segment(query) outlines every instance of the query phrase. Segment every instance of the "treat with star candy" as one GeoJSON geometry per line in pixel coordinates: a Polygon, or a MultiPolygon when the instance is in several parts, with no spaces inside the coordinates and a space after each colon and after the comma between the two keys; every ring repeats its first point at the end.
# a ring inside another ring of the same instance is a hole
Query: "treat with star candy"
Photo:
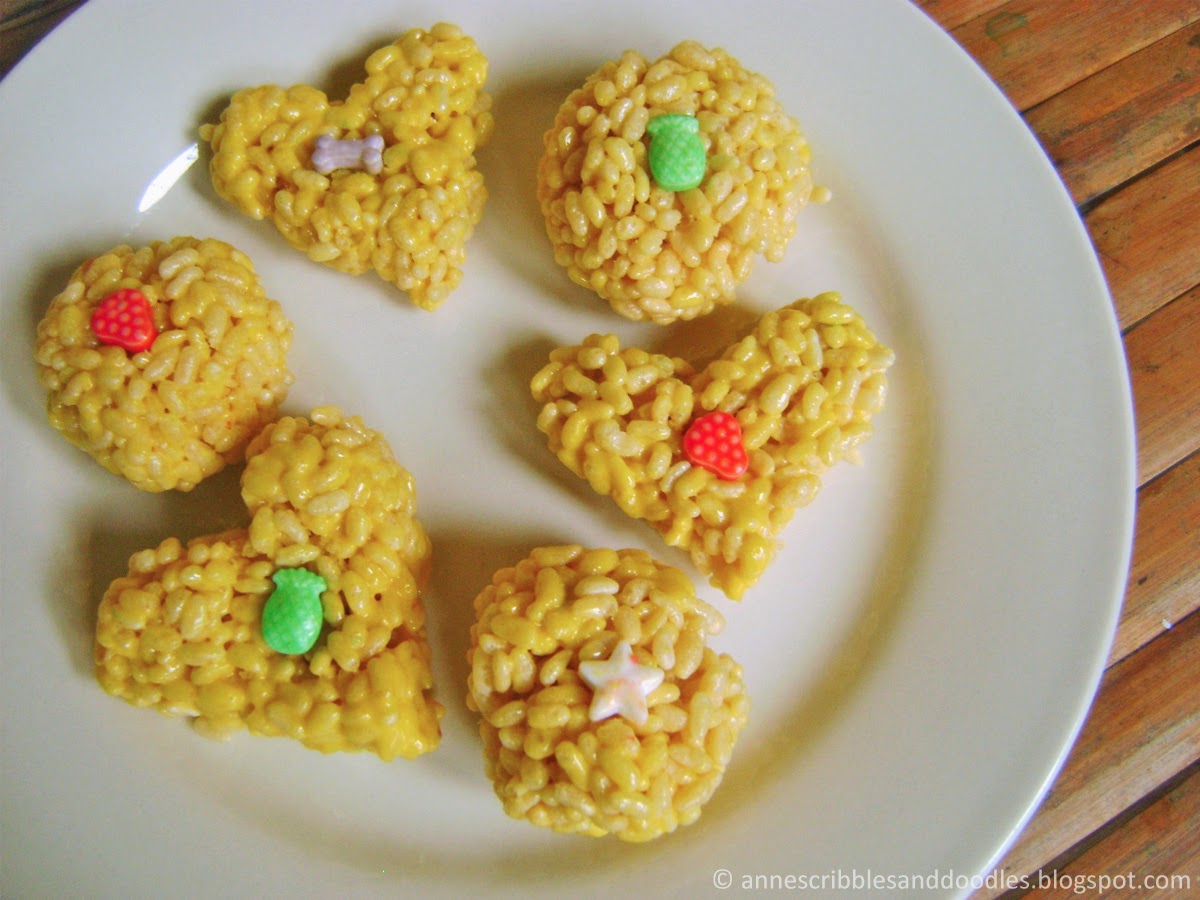
{"type": "Polygon", "coordinates": [[[586,549],[576,544],[538,548],[516,566],[500,570],[477,598],[469,652],[468,707],[479,712],[487,771],[507,814],[559,832],[601,836],[610,833],[625,841],[648,841],[695,821],[721,781],[749,709],[739,663],[707,647],[707,638],[724,628],[721,614],[698,598],[684,572],[656,561],[642,550],[586,549]]]}

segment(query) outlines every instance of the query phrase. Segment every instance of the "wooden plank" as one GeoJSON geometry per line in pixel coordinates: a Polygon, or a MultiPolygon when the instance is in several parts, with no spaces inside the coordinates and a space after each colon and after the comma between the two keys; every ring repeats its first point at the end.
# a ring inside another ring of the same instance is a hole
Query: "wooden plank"
{"type": "Polygon", "coordinates": [[[1200,164],[1200,145],[1173,159],[1111,195],[1086,214],[1085,221],[1103,265],[1122,328],[1130,326],[1200,282],[1200,164]]]}
{"type": "Polygon", "coordinates": [[[1008,0],[916,0],[918,6],[945,29],[949,31],[977,17],[993,10],[1004,4],[1008,0]]]}
{"type": "Polygon", "coordinates": [[[1125,658],[1200,608],[1200,454],[1194,454],[1142,488],[1138,496],[1136,535],[1129,579],[1121,620],[1110,656],[1110,665],[1125,658]]]}
{"type": "MultiPolygon", "coordinates": [[[[1145,647],[1108,670],[1086,724],[1064,768],[1041,808],[998,867],[1004,873],[1018,877],[1036,872],[1200,758],[1200,680],[1194,676],[1200,669],[1200,612],[1189,617],[1145,647]]],[[[974,895],[980,899],[998,896],[1001,891],[982,890],[974,895]]]]}
{"type": "Polygon", "coordinates": [[[984,67],[1018,109],[1025,110],[1200,18],[1200,5],[1194,0],[1072,0],[1013,0],[998,9],[964,23],[953,31],[953,36],[984,67]]]}
{"type": "Polygon", "coordinates": [[[1087,893],[1117,895],[1124,898],[1196,896],[1200,889],[1200,767],[1194,767],[1191,775],[1160,798],[1058,871],[1041,873],[1031,882],[1039,888],[1037,896],[1055,900],[1078,897],[1080,888],[1096,887],[1087,893]],[[1052,886],[1044,891],[1040,887],[1047,884],[1052,886]],[[1101,881],[1107,875],[1107,884],[1101,881]]]}
{"type": "Polygon", "coordinates": [[[1025,118],[1054,162],[1077,204],[1082,204],[1128,180],[1180,150],[1200,136],[1200,21],[1185,27],[1075,85],[1029,110],[1025,118]]]}
{"type": "MultiPolygon", "coordinates": [[[[1139,485],[1145,483],[1200,447],[1200,288],[1199,284],[1129,331],[1124,341],[1129,363],[1137,424],[1139,485]]],[[[1193,249],[1200,256],[1200,244],[1193,249]]]]}

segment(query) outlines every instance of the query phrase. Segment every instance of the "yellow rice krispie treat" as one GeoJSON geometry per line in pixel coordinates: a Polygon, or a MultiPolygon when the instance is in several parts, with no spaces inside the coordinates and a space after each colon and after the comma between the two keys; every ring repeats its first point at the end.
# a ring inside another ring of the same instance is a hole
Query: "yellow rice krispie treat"
{"type": "Polygon", "coordinates": [[[96,634],[96,674],[102,689],[135,705],[189,718],[200,733],[221,739],[244,727],[254,734],[290,737],[320,752],[369,750],[385,760],[420,755],[438,746],[443,708],[431,698],[432,678],[420,591],[430,572],[431,545],[415,513],[415,485],[380,435],[332,407],[313,409],[310,420],[286,417],[264,430],[251,444],[240,484],[251,518],[249,528],[196,539],[184,546],[175,537],[131,557],[128,574],[112,583],[99,606],[96,634]]]}
{"type": "Polygon", "coordinates": [[[477,620],[471,631],[468,707],[479,712],[487,771],[508,815],[560,832],[600,836],[611,833],[626,841],[648,841],[695,821],[721,781],[749,709],[740,665],[706,647],[706,639],[724,628],[720,614],[696,597],[690,581],[680,570],[658,563],[642,550],[587,549],[572,545],[538,548],[513,568],[501,569],[475,601],[477,620]]]}
{"type": "Polygon", "coordinates": [[[633,50],[604,65],[567,97],[546,137],[538,172],[538,196],[555,256],[573,281],[598,293],[626,318],[664,323],[703,315],[733,299],[736,286],[748,277],[756,254],[778,262],[795,231],[795,217],[813,194],[809,147],[795,120],[785,114],[768,79],[747,70],[722,49],[709,49],[687,40],[654,63],[633,50]]]}
{"type": "Polygon", "coordinates": [[[543,404],[537,423],[560,461],[631,516],[648,521],[671,546],[684,548],[712,584],[736,600],[760,577],[777,550],[776,536],[799,507],[814,499],[822,472],[843,458],[857,459],[857,448],[872,434],[871,420],[884,404],[893,352],[878,342],[859,315],[831,291],[764,315],[753,332],[698,372],[681,359],[621,346],[615,335],[591,335],[579,346],[556,349],[530,385],[534,399],[543,404]]]}
{"type": "Polygon", "coordinates": [[[275,417],[293,379],[285,361],[293,331],[279,304],[266,296],[248,256],[220,240],[178,237],[137,249],[124,245],[84,262],[53,301],[38,328],[35,351],[39,379],[48,392],[47,409],[51,424],[105,467],[146,491],[187,490],[241,456],[247,442],[275,417]]]}
{"type": "Polygon", "coordinates": [[[483,92],[488,62],[473,40],[454,25],[440,23],[427,30],[413,29],[368,56],[365,79],[352,87],[344,101],[330,101],[324,92],[308,85],[250,87],[235,93],[217,125],[202,125],[200,135],[212,145],[211,175],[216,192],[255,219],[270,218],[286,239],[313,260],[354,275],[372,269],[407,293],[422,308],[435,309],[460,282],[467,241],[482,214],[487,192],[474,154],[492,132],[491,98],[483,92]]]}

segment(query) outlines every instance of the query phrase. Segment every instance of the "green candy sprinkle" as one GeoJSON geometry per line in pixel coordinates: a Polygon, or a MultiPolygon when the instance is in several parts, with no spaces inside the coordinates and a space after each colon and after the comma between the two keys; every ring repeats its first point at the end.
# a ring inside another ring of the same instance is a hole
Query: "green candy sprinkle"
{"type": "Polygon", "coordinates": [[[323,623],[323,609],[320,596],[328,587],[324,578],[304,568],[280,568],[271,577],[277,587],[268,598],[262,612],[262,632],[265,642],[275,651],[288,655],[305,653],[315,644],[323,623]]]}
{"type": "Polygon", "coordinates": [[[647,126],[651,139],[648,154],[651,175],[658,186],[670,191],[685,191],[697,187],[703,180],[706,169],[706,161],[703,143],[699,136],[699,122],[694,116],[682,114],[664,114],[651,119],[647,126]]]}

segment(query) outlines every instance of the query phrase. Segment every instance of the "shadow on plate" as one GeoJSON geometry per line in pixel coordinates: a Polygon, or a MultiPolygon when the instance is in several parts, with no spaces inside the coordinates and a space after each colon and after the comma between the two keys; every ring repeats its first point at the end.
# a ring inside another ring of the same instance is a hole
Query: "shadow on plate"
{"type": "Polygon", "coordinates": [[[571,542],[569,537],[520,528],[498,529],[467,522],[436,523],[428,529],[434,549],[433,573],[423,596],[426,610],[428,635],[433,655],[435,694],[447,710],[443,722],[443,741],[438,750],[429,756],[429,764],[475,783],[483,776],[482,746],[478,737],[478,716],[467,709],[464,701],[469,671],[467,661],[471,628],[475,621],[474,598],[490,583],[496,571],[518,564],[535,547],[571,542]]]}
{"type": "Polygon", "coordinates": [[[548,73],[530,74],[506,81],[492,96],[496,127],[490,140],[478,153],[479,167],[484,176],[490,198],[477,233],[499,262],[534,289],[571,307],[594,311],[604,301],[570,281],[564,269],[556,264],[537,197],[537,171],[545,133],[552,125],[558,109],[569,93],[583,83],[590,71],[574,68],[548,73]]]}
{"type": "MultiPolygon", "coordinates": [[[[658,540],[648,526],[627,516],[611,501],[596,494],[587,482],[565,467],[548,447],[546,438],[536,427],[540,406],[532,397],[529,387],[532,378],[549,359],[550,352],[557,346],[547,336],[530,332],[516,340],[498,354],[484,372],[483,383],[488,394],[488,401],[481,405],[481,412],[487,419],[496,443],[516,457],[542,480],[549,481],[584,509],[589,518],[600,519],[612,536],[613,546],[634,546],[642,539],[658,540]]],[[[683,563],[684,557],[671,548],[663,546],[660,555],[667,562],[676,565],[683,563]]]]}
{"type": "Polygon", "coordinates": [[[98,604],[112,581],[128,573],[128,560],[135,552],[155,547],[171,536],[185,543],[196,537],[248,526],[249,517],[239,491],[240,466],[229,466],[187,493],[175,491],[150,494],[125,486],[134,493],[130,502],[139,506],[138,522],[152,521],[160,525],[131,527],[129,516],[109,505],[80,510],[74,520],[78,525],[69,540],[74,563],[55,570],[49,605],[75,670],[91,678],[94,672],[93,651],[98,604]],[[150,512],[141,514],[149,506],[150,512]]]}
{"type": "Polygon", "coordinates": [[[128,238],[122,235],[114,234],[88,243],[59,248],[31,264],[28,287],[19,302],[6,305],[2,326],[6,335],[17,336],[14,342],[16,352],[4,354],[0,359],[0,377],[16,408],[40,427],[51,428],[46,422],[46,392],[38,379],[36,362],[34,357],[38,327],[55,297],[66,288],[70,277],[84,261],[119,245],[128,238]]]}

